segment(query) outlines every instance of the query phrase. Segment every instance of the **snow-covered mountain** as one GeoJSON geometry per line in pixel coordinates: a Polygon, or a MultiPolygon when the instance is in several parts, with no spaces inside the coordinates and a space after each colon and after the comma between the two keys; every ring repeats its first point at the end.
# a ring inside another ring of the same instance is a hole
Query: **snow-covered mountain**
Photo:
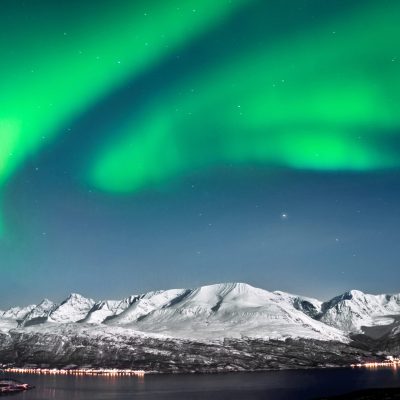
{"type": "Polygon", "coordinates": [[[133,304],[138,302],[141,299],[150,297],[154,292],[150,292],[145,294],[139,295],[133,295],[126,298],[122,300],[103,300],[95,303],[86,316],[81,322],[85,323],[98,324],[102,323],[109,319],[109,318],[116,317],[127,309],[133,304]]]}
{"type": "Polygon", "coordinates": [[[0,314],[0,328],[6,324],[11,325],[17,325],[21,327],[42,324],[47,322],[60,323],[64,323],[77,322],[86,318],[95,303],[92,299],[88,299],[78,294],[72,294],[60,304],[57,304],[47,299],[42,300],[38,305],[30,305],[26,307],[13,307],[0,314]]]}
{"type": "Polygon", "coordinates": [[[28,305],[30,306],[22,307],[14,307],[4,311],[2,315],[0,315],[3,319],[21,320],[30,312],[37,306],[33,305],[28,305]]]}
{"type": "Polygon", "coordinates": [[[281,297],[283,301],[289,302],[297,309],[303,312],[307,315],[313,318],[321,314],[322,301],[312,298],[301,296],[295,295],[280,291],[275,291],[274,293],[281,297]]]}
{"type": "Polygon", "coordinates": [[[329,325],[348,332],[362,332],[362,327],[370,327],[380,325],[388,325],[394,323],[395,317],[400,315],[400,295],[374,295],[366,294],[360,291],[352,290],[334,298],[331,300],[322,304],[321,309],[320,320],[329,325]]]}
{"type": "Polygon", "coordinates": [[[106,325],[128,327],[137,331],[152,333],[159,333],[169,336],[183,338],[202,338],[210,339],[228,337],[258,337],[275,339],[304,337],[322,340],[346,340],[342,332],[313,319],[303,312],[299,310],[289,301],[282,300],[282,296],[242,283],[231,283],[206,286],[191,290],[185,289],[161,291],[148,294],[140,298],[119,315],[113,318],[107,318],[106,325]]]}
{"type": "Polygon", "coordinates": [[[279,291],[271,292],[242,283],[226,283],[205,286],[193,289],[176,289],[155,291],[139,295],[133,295],[122,300],[105,300],[97,302],[77,294],[72,294],[65,300],[58,304],[46,299],[36,306],[14,307],[0,314],[0,331],[6,332],[16,328],[22,329],[39,330],[47,326],[74,324],[97,326],[103,330],[121,328],[133,334],[161,335],[174,338],[207,340],[248,337],[266,339],[305,338],[319,340],[334,340],[344,342],[349,341],[349,333],[361,333],[364,327],[371,327],[394,323],[400,315],[400,295],[369,295],[355,290],[347,292],[324,303],[316,299],[291,294],[279,291]]]}
{"type": "Polygon", "coordinates": [[[45,322],[49,315],[58,305],[47,299],[43,299],[38,305],[33,307],[21,320],[19,324],[20,326],[24,326],[45,322]]]}
{"type": "Polygon", "coordinates": [[[6,332],[17,327],[20,321],[22,321],[26,316],[28,314],[35,308],[35,305],[31,305],[24,307],[14,307],[9,309],[5,311],[0,311],[0,332],[6,332]]]}
{"type": "Polygon", "coordinates": [[[87,315],[94,305],[95,301],[91,299],[86,298],[78,294],[73,293],[50,313],[48,317],[48,322],[64,323],[75,322],[85,319],[87,315]]]}
{"type": "Polygon", "coordinates": [[[15,307],[0,313],[0,362],[20,365],[35,363],[60,367],[70,364],[124,367],[170,372],[251,370],[324,366],[340,366],[371,360],[380,360],[383,354],[393,354],[400,351],[400,295],[370,295],[357,291],[351,291],[325,302],[319,300],[278,291],[271,292],[242,283],[225,283],[190,289],[176,289],[155,291],[128,297],[122,300],[105,300],[96,302],[77,294],[72,294],[58,305],[46,299],[35,306],[15,307]]]}
{"type": "Polygon", "coordinates": [[[106,300],[102,301],[96,302],[82,321],[82,322],[94,324],[100,324],[106,319],[111,316],[117,315],[123,311],[124,309],[128,307],[130,303],[124,300],[120,301],[116,300],[106,300]]]}

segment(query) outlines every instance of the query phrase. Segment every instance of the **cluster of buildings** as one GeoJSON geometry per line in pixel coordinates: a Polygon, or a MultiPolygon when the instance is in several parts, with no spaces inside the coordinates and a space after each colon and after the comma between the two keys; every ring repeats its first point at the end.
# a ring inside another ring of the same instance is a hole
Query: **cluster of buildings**
{"type": "Polygon", "coordinates": [[[141,377],[145,375],[145,371],[141,370],[125,369],[120,369],[98,368],[84,367],[80,368],[76,367],[66,367],[61,369],[53,368],[35,368],[25,367],[21,368],[13,367],[6,368],[2,368],[4,372],[18,374],[28,374],[51,375],[73,375],[88,376],[86,375],[95,376],[137,376],[141,377]]]}
{"type": "Polygon", "coordinates": [[[390,367],[395,368],[400,367],[400,358],[398,357],[391,356],[387,356],[385,360],[378,362],[369,362],[356,364],[352,364],[351,367],[364,367],[371,368],[386,367],[390,367]]]}

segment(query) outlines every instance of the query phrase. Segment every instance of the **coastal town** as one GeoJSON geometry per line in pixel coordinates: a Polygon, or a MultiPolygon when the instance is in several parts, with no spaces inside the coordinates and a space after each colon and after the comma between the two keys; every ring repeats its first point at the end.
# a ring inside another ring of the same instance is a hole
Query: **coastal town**
{"type": "Polygon", "coordinates": [[[4,374],[5,378],[3,380],[0,374],[0,395],[5,394],[11,394],[33,389],[35,386],[7,377],[19,374],[50,375],[87,376],[117,377],[128,376],[134,376],[139,378],[144,378],[145,372],[144,370],[100,368],[94,368],[91,366],[83,367],[79,367],[75,365],[71,365],[60,369],[58,368],[41,368],[34,365],[30,365],[19,368],[20,367],[12,367],[0,364],[0,373],[4,374]]]}
{"type": "Polygon", "coordinates": [[[354,364],[351,364],[351,367],[355,368],[359,368],[363,367],[368,368],[372,368],[387,367],[396,368],[400,367],[400,358],[398,357],[391,356],[387,356],[385,360],[378,362],[370,362],[354,364]]]}
{"type": "Polygon", "coordinates": [[[56,368],[43,368],[33,367],[27,366],[29,367],[16,368],[18,367],[10,367],[2,368],[1,371],[10,374],[25,374],[48,375],[68,375],[91,376],[132,376],[143,377],[146,372],[142,370],[107,368],[78,367],[74,366],[65,367],[60,369],[56,368]]]}

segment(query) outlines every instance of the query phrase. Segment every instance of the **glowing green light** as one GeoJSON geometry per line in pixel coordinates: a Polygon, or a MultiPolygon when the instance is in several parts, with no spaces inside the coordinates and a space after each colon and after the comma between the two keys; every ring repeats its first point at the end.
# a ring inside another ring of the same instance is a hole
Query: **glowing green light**
{"type": "Polygon", "coordinates": [[[222,1],[206,0],[170,0],[149,2],[139,1],[126,2],[122,1],[98,3],[92,11],[89,3],[81,5],[86,11],[84,15],[74,14],[72,18],[57,9],[49,17],[39,4],[28,11],[23,8],[30,5],[16,5],[0,14],[1,44],[0,88],[0,188],[26,159],[48,143],[50,139],[61,133],[58,129],[70,119],[74,118],[102,96],[128,79],[132,79],[173,51],[204,31],[218,24],[245,4],[247,0],[222,1]],[[29,15],[29,24],[24,20],[29,15]]]}
{"type": "Polygon", "coordinates": [[[88,177],[94,185],[103,190],[115,192],[129,192],[158,184],[196,168],[202,168],[221,163],[255,163],[300,169],[319,170],[367,171],[400,166],[400,153],[384,144],[400,133],[400,115],[397,108],[400,103],[400,78],[399,63],[392,62],[400,43],[400,28],[396,16],[400,11],[400,4],[395,5],[396,11],[374,4],[331,21],[328,25],[312,27],[282,43],[275,43],[268,48],[261,46],[242,49],[240,56],[228,62],[216,63],[215,67],[181,82],[176,87],[158,95],[157,103],[149,105],[140,118],[136,116],[129,127],[116,132],[117,139],[111,139],[97,156],[88,177]],[[365,30],[366,25],[374,33],[372,38],[365,30]]]}

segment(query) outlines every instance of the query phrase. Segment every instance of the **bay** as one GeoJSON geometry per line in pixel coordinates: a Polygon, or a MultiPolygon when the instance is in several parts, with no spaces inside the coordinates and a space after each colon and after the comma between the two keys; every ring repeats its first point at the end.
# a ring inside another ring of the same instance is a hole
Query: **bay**
{"type": "Polygon", "coordinates": [[[130,399],[157,400],[161,399],[170,400],[201,400],[234,400],[238,399],[255,400],[267,399],[272,400],[307,400],[329,395],[339,394],[361,389],[374,388],[400,387],[400,374],[397,369],[385,368],[375,370],[343,368],[340,369],[304,370],[274,371],[251,373],[161,375],[147,375],[143,377],[70,376],[38,375],[25,374],[13,376],[17,379],[36,386],[33,390],[16,395],[15,399],[28,400],[46,400],[50,399],[65,400],[125,400],[130,399]]]}

